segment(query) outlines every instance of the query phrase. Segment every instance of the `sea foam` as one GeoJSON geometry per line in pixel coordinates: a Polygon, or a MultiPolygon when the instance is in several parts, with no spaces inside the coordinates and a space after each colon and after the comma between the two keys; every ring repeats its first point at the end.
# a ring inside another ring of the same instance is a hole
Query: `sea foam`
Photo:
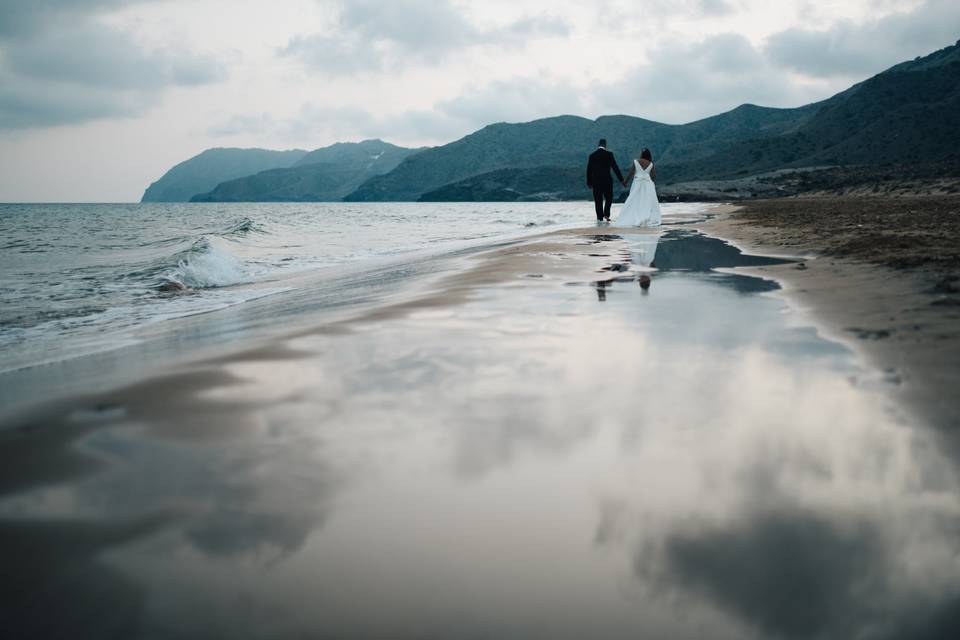
{"type": "Polygon", "coordinates": [[[251,281],[251,277],[241,260],[235,256],[224,246],[204,238],[194,244],[186,258],[180,260],[175,270],[165,276],[167,280],[181,283],[189,288],[205,288],[229,286],[251,281]]]}

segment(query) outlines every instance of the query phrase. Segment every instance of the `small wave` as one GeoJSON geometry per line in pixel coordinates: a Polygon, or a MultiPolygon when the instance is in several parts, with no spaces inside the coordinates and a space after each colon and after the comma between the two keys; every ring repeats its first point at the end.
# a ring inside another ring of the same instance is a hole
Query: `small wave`
{"type": "Polygon", "coordinates": [[[524,227],[529,228],[541,226],[549,226],[558,224],[554,220],[550,219],[538,222],[532,221],[524,222],[513,219],[497,219],[492,222],[496,224],[515,225],[519,224],[524,227]]]}
{"type": "Polygon", "coordinates": [[[538,222],[528,222],[524,224],[524,227],[529,228],[533,227],[546,226],[550,226],[558,224],[553,220],[548,219],[544,221],[538,222]]]}
{"type": "Polygon", "coordinates": [[[178,236],[174,236],[145,241],[138,244],[139,247],[148,248],[159,248],[181,244],[191,241],[191,237],[186,235],[180,235],[178,236]]]}
{"type": "Polygon", "coordinates": [[[256,222],[248,217],[244,217],[233,224],[222,232],[222,235],[228,236],[235,235],[244,235],[251,232],[260,233],[266,233],[266,228],[261,224],[256,222]]]}
{"type": "Polygon", "coordinates": [[[205,238],[201,238],[186,252],[187,256],[179,260],[176,269],[164,275],[163,279],[168,282],[178,283],[190,288],[206,288],[230,286],[250,281],[250,275],[242,262],[225,248],[217,246],[205,238]]]}

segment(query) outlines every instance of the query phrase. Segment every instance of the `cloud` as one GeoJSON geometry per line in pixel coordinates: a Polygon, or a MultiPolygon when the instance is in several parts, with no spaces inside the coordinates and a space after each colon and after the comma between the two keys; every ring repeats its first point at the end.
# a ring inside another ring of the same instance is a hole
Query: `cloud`
{"type": "MultiPolygon", "coordinates": [[[[777,107],[795,107],[819,100],[848,86],[849,80],[821,74],[799,82],[789,71],[801,71],[786,51],[811,34],[792,29],[774,36],[760,47],[740,33],[718,33],[691,40],[665,39],[639,59],[624,75],[587,84],[547,72],[530,76],[505,75],[491,81],[469,85],[458,94],[439,98],[426,108],[397,113],[375,113],[364,107],[307,104],[293,117],[275,120],[259,115],[229,117],[211,132],[229,136],[239,131],[256,132],[297,144],[379,136],[402,144],[445,143],[493,122],[517,122],[564,114],[590,116],[623,113],[671,123],[683,123],[718,114],[746,103],[777,107]]],[[[311,69],[332,74],[393,71],[402,65],[439,60],[462,47],[522,43],[534,37],[566,35],[568,27],[563,20],[542,16],[522,18],[496,30],[481,28],[467,20],[451,3],[405,0],[377,9],[367,0],[340,4],[335,27],[319,34],[292,37],[281,55],[295,57],[311,69]]],[[[939,0],[929,0],[919,9],[872,21],[858,31],[852,23],[835,23],[830,33],[856,32],[856,37],[834,37],[850,48],[849,70],[879,71],[876,54],[864,51],[859,43],[877,39],[880,32],[892,34],[882,39],[905,43],[892,63],[926,51],[933,26],[960,11],[939,0]]],[[[727,15],[741,9],[744,3],[728,1],[686,0],[677,6],[686,15],[727,15]]],[[[814,55],[799,55],[814,67],[821,64],[814,55]]],[[[953,27],[937,27],[944,35],[953,27]]],[[[829,49],[820,53],[829,60],[829,49]]]]}
{"type": "Polygon", "coordinates": [[[287,144],[299,145],[379,137],[399,144],[444,144],[492,123],[525,121],[562,114],[579,114],[584,112],[583,91],[567,83],[541,78],[518,78],[513,80],[471,86],[458,96],[438,102],[430,108],[388,113],[375,113],[359,107],[323,105],[311,102],[303,104],[295,115],[285,118],[275,118],[266,113],[229,115],[220,118],[220,122],[208,130],[209,134],[221,137],[251,135],[287,144]]]}
{"type": "Polygon", "coordinates": [[[545,75],[518,77],[469,86],[458,95],[437,101],[431,108],[396,113],[376,114],[361,108],[304,103],[297,115],[277,121],[263,114],[230,116],[210,131],[217,136],[251,133],[293,144],[378,137],[399,143],[445,143],[495,122],[520,122],[559,115],[592,116],[611,113],[624,113],[665,121],[684,122],[711,115],[747,102],[799,105],[804,96],[740,34],[718,34],[701,41],[655,52],[652,63],[638,65],[624,77],[598,82],[586,87],[545,75]]]}
{"type": "Polygon", "coordinates": [[[687,122],[722,112],[745,103],[753,103],[775,106],[796,106],[807,101],[812,96],[796,86],[741,34],[721,33],[693,43],[669,43],[652,52],[648,57],[649,62],[638,66],[624,77],[611,82],[597,84],[592,92],[597,98],[599,111],[625,113],[673,123],[687,122]]]}
{"type": "Polygon", "coordinates": [[[340,19],[340,26],[349,33],[366,39],[387,41],[401,45],[408,51],[433,50],[445,50],[478,40],[482,34],[448,2],[441,0],[397,0],[387,3],[376,0],[351,0],[344,3],[340,19]]]}
{"type": "Polygon", "coordinates": [[[132,91],[120,91],[98,87],[79,87],[71,83],[45,82],[14,76],[8,73],[0,73],[0,129],[18,129],[80,123],[107,117],[131,117],[143,112],[156,100],[154,92],[132,91]]]}
{"type": "Polygon", "coordinates": [[[237,114],[221,117],[221,122],[208,130],[209,134],[217,137],[250,136],[268,141],[272,144],[303,146],[322,146],[333,142],[380,138],[402,145],[442,144],[472,131],[474,125],[434,109],[410,110],[396,113],[376,114],[362,108],[346,106],[331,106],[310,102],[302,104],[297,113],[287,117],[275,117],[267,113],[249,114],[237,114]]]}
{"type": "Polygon", "coordinates": [[[143,0],[0,0],[0,14],[3,18],[0,22],[0,37],[21,37],[31,34],[52,23],[67,24],[99,12],[144,2],[143,0]]]}
{"type": "Polygon", "coordinates": [[[277,119],[266,112],[254,114],[215,114],[215,125],[208,128],[207,134],[217,137],[225,137],[252,134],[263,134],[272,128],[277,119]]]}
{"type": "Polygon", "coordinates": [[[738,2],[729,0],[646,0],[640,4],[635,0],[596,0],[596,18],[599,25],[609,32],[632,31],[637,25],[635,20],[629,17],[637,15],[638,11],[642,11],[642,23],[647,32],[648,37],[656,37],[657,33],[656,29],[668,25],[672,19],[703,19],[724,17],[743,10],[743,0],[738,2]]]}
{"type": "Polygon", "coordinates": [[[519,46],[530,39],[536,38],[565,37],[569,35],[570,31],[565,21],[558,17],[552,16],[528,16],[495,31],[487,32],[482,39],[492,44],[507,43],[519,46]]]}
{"type": "Polygon", "coordinates": [[[928,0],[911,11],[899,12],[860,24],[849,21],[841,21],[824,30],[793,28],[774,34],[767,39],[764,52],[772,62],[783,68],[817,78],[854,77],[878,72],[899,62],[953,43],[960,35],[960,5],[953,0],[928,0]]]}
{"type": "Polygon", "coordinates": [[[201,84],[223,79],[224,69],[215,58],[174,51],[145,51],[125,32],[93,22],[65,30],[45,31],[26,42],[8,47],[5,53],[5,63],[9,72],[38,81],[66,82],[81,85],[127,89],[150,89],[171,84],[184,85],[201,84]]]}
{"type": "Polygon", "coordinates": [[[707,16],[721,16],[730,14],[734,12],[735,8],[732,3],[726,0],[695,0],[694,4],[694,10],[698,13],[707,16]]]}
{"type": "Polygon", "coordinates": [[[448,116],[479,127],[487,124],[506,121],[514,122],[564,114],[580,114],[583,110],[584,91],[567,83],[539,78],[519,78],[511,80],[498,81],[479,87],[471,87],[455,98],[438,103],[437,110],[448,116]]]}
{"type": "Polygon", "coordinates": [[[435,64],[454,51],[482,45],[521,46],[533,39],[566,36],[570,31],[562,19],[552,16],[528,16],[498,28],[482,29],[466,19],[462,12],[447,0],[397,0],[387,3],[370,0],[350,0],[341,4],[336,26],[325,32],[293,36],[277,55],[296,59],[311,71],[333,75],[347,74],[363,70],[375,71],[389,69],[394,70],[411,63],[435,64]]]}
{"type": "MultiPolygon", "coordinates": [[[[624,113],[669,122],[687,122],[722,112],[748,102],[779,106],[798,106],[813,96],[796,88],[787,77],[742,35],[724,32],[695,42],[662,46],[624,76],[581,87],[561,77],[542,75],[510,78],[469,86],[458,95],[435,102],[431,108],[391,114],[373,114],[365,109],[305,104],[294,117],[276,121],[262,115],[228,117],[210,132],[219,135],[254,133],[296,144],[306,141],[331,141],[357,138],[380,137],[400,143],[445,143],[494,122],[519,122],[564,114],[590,116],[613,113],[624,113]]],[[[331,49],[323,53],[330,63],[331,49]]]]}
{"type": "Polygon", "coordinates": [[[80,123],[101,118],[139,115],[158,102],[165,88],[173,86],[193,86],[219,81],[226,77],[225,66],[214,57],[176,49],[148,50],[139,45],[132,34],[98,21],[96,12],[130,3],[104,1],[71,3],[49,0],[45,2],[27,3],[28,9],[13,2],[12,20],[0,35],[0,130],[80,123]]]}

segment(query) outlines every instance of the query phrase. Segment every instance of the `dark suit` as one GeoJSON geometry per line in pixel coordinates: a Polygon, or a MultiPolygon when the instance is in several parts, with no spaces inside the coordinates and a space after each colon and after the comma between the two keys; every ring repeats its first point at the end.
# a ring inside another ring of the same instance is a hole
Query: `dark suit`
{"type": "Polygon", "coordinates": [[[610,174],[611,168],[619,180],[623,183],[623,176],[612,153],[603,148],[598,147],[589,157],[586,175],[587,186],[593,190],[597,220],[609,219],[613,196],[613,182],[610,174]]]}

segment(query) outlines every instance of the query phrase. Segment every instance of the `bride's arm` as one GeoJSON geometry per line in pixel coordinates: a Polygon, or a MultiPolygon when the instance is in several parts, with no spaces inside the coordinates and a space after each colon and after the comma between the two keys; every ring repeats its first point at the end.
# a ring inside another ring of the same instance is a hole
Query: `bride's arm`
{"type": "Polygon", "coordinates": [[[651,180],[656,180],[656,176],[657,172],[656,173],[656,168],[655,166],[651,169],[650,174],[651,180]]]}
{"type": "Polygon", "coordinates": [[[623,182],[624,186],[627,186],[631,182],[635,175],[636,169],[635,164],[631,162],[631,167],[628,174],[623,182]]]}

